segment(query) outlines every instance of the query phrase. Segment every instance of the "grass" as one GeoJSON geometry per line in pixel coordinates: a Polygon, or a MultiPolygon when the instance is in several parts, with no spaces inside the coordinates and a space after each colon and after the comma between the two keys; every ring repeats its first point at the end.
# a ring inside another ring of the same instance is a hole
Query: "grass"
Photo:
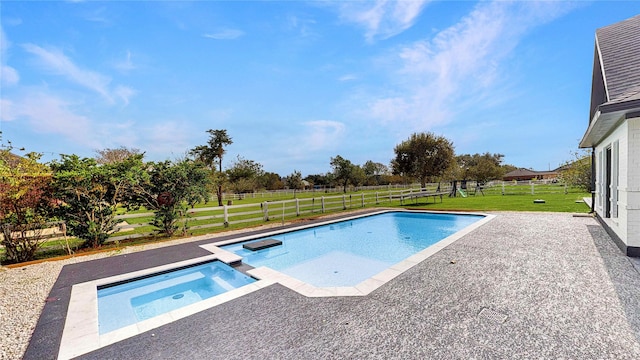
{"type": "Polygon", "coordinates": [[[482,195],[452,198],[444,197],[442,203],[438,202],[434,204],[433,202],[427,203],[423,201],[409,206],[416,207],[432,210],[455,210],[478,211],[535,211],[558,212],[587,213],[591,210],[582,200],[585,197],[591,197],[588,193],[550,193],[546,194],[494,195],[494,194],[483,196],[482,195]],[[546,203],[533,203],[539,199],[544,200],[546,203]]]}
{"type": "MultiPolygon", "coordinates": [[[[533,195],[527,189],[504,187],[505,195],[501,195],[503,190],[500,186],[485,190],[485,195],[478,194],[452,198],[444,195],[441,203],[439,197],[434,204],[433,197],[421,198],[416,201],[405,201],[403,206],[397,201],[392,203],[384,202],[379,207],[406,208],[413,209],[463,211],[536,211],[555,212],[588,213],[591,209],[581,200],[591,195],[571,188],[565,195],[565,189],[556,185],[550,185],[545,187],[537,186],[533,195]],[[545,203],[533,203],[539,199],[543,199],[545,203]]],[[[67,255],[65,240],[57,239],[45,243],[36,255],[36,259],[44,259],[58,256],[67,255]]],[[[171,238],[155,236],[107,243],[100,249],[109,250],[116,250],[123,247],[179,238],[182,236],[175,236],[171,238]]],[[[188,231],[189,236],[209,234],[244,228],[253,227],[265,224],[262,220],[237,224],[231,224],[227,227],[213,227],[201,229],[193,229],[188,231]]],[[[242,200],[234,200],[234,205],[293,199],[290,193],[279,197],[259,198],[246,197],[242,200]]],[[[299,217],[291,216],[285,217],[285,221],[309,219],[328,214],[342,212],[336,209],[323,214],[317,213],[303,215],[299,217]]],[[[82,241],[74,238],[69,238],[69,245],[76,254],[96,249],[78,249],[82,241]]],[[[147,233],[154,229],[150,226],[144,226],[122,234],[147,233]]],[[[297,198],[306,198],[335,195],[320,193],[299,193],[297,198]]],[[[130,224],[148,222],[152,218],[134,218],[125,220],[130,224]]],[[[216,199],[205,204],[199,204],[195,207],[214,207],[218,204],[216,199]]],[[[215,211],[198,213],[194,216],[205,216],[220,212],[215,211]]],[[[191,227],[207,221],[189,220],[191,227]]],[[[353,192],[346,195],[360,196],[361,192],[353,192]]],[[[0,257],[4,257],[4,248],[0,248],[0,257]]],[[[142,213],[148,211],[141,209],[133,213],[142,213]]],[[[357,208],[358,201],[354,200],[354,208],[357,208]]],[[[277,224],[280,219],[270,221],[277,224]]],[[[255,217],[255,215],[250,215],[246,217],[255,217]]]]}

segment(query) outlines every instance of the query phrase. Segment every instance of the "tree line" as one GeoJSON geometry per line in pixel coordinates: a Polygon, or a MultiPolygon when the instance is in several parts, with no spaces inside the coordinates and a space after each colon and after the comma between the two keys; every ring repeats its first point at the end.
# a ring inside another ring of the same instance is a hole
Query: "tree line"
{"type": "Polygon", "coordinates": [[[224,192],[244,193],[260,190],[294,189],[300,190],[307,186],[341,186],[346,193],[349,186],[380,185],[418,181],[424,186],[428,182],[461,179],[484,181],[499,178],[513,167],[502,164],[503,154],[454,155],[453,143],[446,138],[429,133],[415,133],[394,148],[395,155],[389,166],[370,160],[359,166],[339,155],[329,159],[330,172],[305,177],[297,170],[286,176],[264,171],[260,163],[239,156],[224,170],[223,161],[227,147],[234,142],[225,130],[208,130],[209,138],[206,144],[194,147],[183,158],[171,161],[144,161],[144,153],[138,149],[122,148],[98,150],[93,158],[82,158],[76,155],[61,155],[59,159],[46,164],[40,162],[41,154],[29,153],[21,157],[13,154],[11,143],[0,150],[0,223],[7,262],[19,262],[31,260],[45,238],[43,230],[52,225],[52,221],[60,221],[70,234],[82,240],[82,247],[97,248],[107,240],[117,223],[116,215],[119,208],[134,210],[144,207],[154,213],[152,224],[160,234],[170,236],[187,230],[184,219],[189,209],[197,203],[209,201],[209,194],[216,194],[218,206],[222,206],[224,192]]]}

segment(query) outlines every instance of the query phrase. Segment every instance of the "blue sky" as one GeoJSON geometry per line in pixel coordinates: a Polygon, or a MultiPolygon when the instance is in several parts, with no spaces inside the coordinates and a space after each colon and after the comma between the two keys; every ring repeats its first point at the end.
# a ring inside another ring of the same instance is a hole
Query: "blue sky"
{"type": "Polygon", "coordinates": [[[640,14],[639,1],[511,1],[403,1],[167,2],[143,1],[121,2],[4,2],[0,3],[1,127],[3,142],[45,154],[45,160],[57,159],[60,153],[94,156],[97,149],[125,146],[142,149],[148,160],[176,159],[207,140],[206,129],[226,129],[235,142],[227,148],[226,166],[238,155],[261,163],[265,170],[285,176],[298,169],[304,175],[329,172],[329,158],[339,155],[361,165],[368,160],[388,164],[393,157],[393,147],[414,132],[430,131],[452,140],[456,153],[504,153],[506,163],[538,170],[554,168],[571,158],[587,126],[595,29],[640,14]]]}

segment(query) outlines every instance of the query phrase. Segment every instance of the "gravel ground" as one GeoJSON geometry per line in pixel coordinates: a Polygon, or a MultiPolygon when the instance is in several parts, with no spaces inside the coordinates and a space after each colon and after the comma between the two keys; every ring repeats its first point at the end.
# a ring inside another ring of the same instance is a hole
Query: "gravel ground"
{"type": "MultiPolygon", "coordinates": [[[[249,358],[263,359],[334,358],[513,358],[640,359],[640,263],[622,254],[595,219],[556,213],[499,213],[497,218],[442,250],[368,296],[339,298],[307,298],[277,284],[235,300],[84,355],[82,359],[249,358]]],[[[115,255],[205,239],[200,237],[47,263],[0,271],[0,359],[17,359],[22,357],[40,314],[63,265],[112,256],[92,264],[79,264],[64,270],[71,279],[87,277],[82,273],[105,265],[122,263],[115,255]],[[15,303],[14,298],[27,300],[15,303]]],[[[59,335],[45,336],[54,328],[41,325],[36,330],[44,339],[29,346],[26,357],[30,359],[54,359],[59,335]]],[[[131,255],[136,258],[153,258],[154,253],[173,251],[164,249],[131,255]]],[[[55,286],[68,288],[67,283],[55,286]]]]}
{"type": "Polygon", "coordinates": [[[181,239],[146,245],[128,247],[118,250],[83,256],[79,256],[59,261],[51,261],[15,268],[0,267],[0,359],[5,360],[22,358],[51,289],[56,281],[63,266],[71,264],[135,252],[147,250],[201,240],[231,234],[270,228],[282,225],[281,223],[272,224],[246,230],[236,230],[219,234],[206,235],[185,239],[181,239]]]}

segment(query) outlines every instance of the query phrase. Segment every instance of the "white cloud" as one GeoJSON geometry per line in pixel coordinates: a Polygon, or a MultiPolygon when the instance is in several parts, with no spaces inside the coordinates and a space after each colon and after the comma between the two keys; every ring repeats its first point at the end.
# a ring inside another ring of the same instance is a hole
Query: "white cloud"
{"type": "Polygon", "coordinates": [[[291,14],[287,16],[287,20],[285,24],[287,29],[290,30],[297,31],[299,36],[303,38],[316,38],[320,36],[314,29],[317,22],[314,19],[300,16],[301,15],[291,15],[291,14]]]}
{"type": "Polygon", "coordinates": [[[394,76],[403,79],[401,88],[395,89],[393,96],[379,97],[372,100],[367,104],[372,116],[386,122],[401,122],[415,130],[425,130],[435,125],[452,121],[461,110],[475,107],[479,109],[484,105],[483,100],[490,98],[508,99],[510,94],[501,92],[502,87],[508,86],[506,74],[509,70],[506,61],[529,30],[563,14],[572,7],[556,2],[508,2],[497,1],[489,3],[481,2],[475,9],[456,24],[440,32],[433,37],[395,49],[390,54],[391,62],[395,67],[394,76]]]}
{"type": "Polygon", "coordinates": [[[3,121],[17,121],[26,120],[29,124],[29,128],[36,132],[52,134],[52,137],[63,136],[58,141],[72,141],[82,145],[96,147],[96,139],[91,130],[91,121],[87,117],[76,114],[73,110],[73,104],[62,99],[56,96],[43,91],[32,90],[25,96],[16,100],[1,99],[2,110],[1,115],[3,121]]]}
{"type": "Polygon", "coordinates": [[[335,144],[339,143],[345,132],[345,125],[340,122],[328,120],[320,120],[316,121],[309,121],[304,124],[306,128],[305,132],[306,136],[301,143],[307,151],[310,150],[317,150],[324,149],[335,146],[335,144]]]}
{"type": "MultiPolygon", "coordinates": [[[[109,25],[113,22],[109,18],[106,7],[101,7],[93,9],[89,10],[85,10],[82,15],[85,20],[87,21],[99,23],[109,25]]],[[[74,1],[72,2],[84,2],[84,0],[74,1]]]]}
{"type": "Polygon", "coordinates": [[[122,100],[125,105],[129,105],[129,99],[138,93],[133,89],[129,87],[125,86],[117,86],[114,91],[115,95],[122,100]]]}
{"type": "Polygon", "coordinates": [[[11,45],[4,32],[4,30],[0,25],[0,53],[3,55],[1,60],[4,61],[4,56],[6,52],[6,51],[11,45]]]}
{"type": "Polygon", "coordinates": [[[406,30],[412,26],[429,0],[410,1],[375,0],[377,1],[354,1],[336,2],[340,16],[343,20],[354,23],[364,28],[366,41],[371,42],[377,39],[386,39],[394,36],[406,30]]]}
{"type": "Polygon", "coordinates": [[[323,163],[325,167],[329,156],[334,156],[341,151],[347,129],[344,123],[331,120],[318,120],[312,121],[302,122],[296,133],[286,132],[282,132],[268,139],[271,142],[289,143],[287,147],[277,147],[263,150],[266,151],[260,155],[270,160],[266,161],[271,166],[276,165],[286,169],[287,173],[293,170],[292,164],[304,164],[303,166],[296,165],[296,169],[303,171],[308,171],[307,167],[315,168],[311,172],[320,171],[315,169],[319,168],[318,163],[323,163]],[[291,142],[292,138],[297,140],[291,142]]]}
{"type": "Polygon", "coordinates": [[[209,33],[203,34],[203,37],[208,38],[219,40],[231,40],[236,39],[244,35],[244,32],[240,30],[236,29],[223,29],[213,33],[209,33]]]}
{"type": "Polygon", "coordinates": [[[17,120],[16,119],[16,114],[14,109],[14,105],[12,101],[7,99],[1,98],[0,99],[0,107],[3,111],[0,111],[0,121],[7,121],[5,122],[17,120]]]}
{"type": "Polygon", "coordinates": [[[342,82],[357,80],[357,76],[353,74],[346,74],[342,76],[337,79],[342,82]]]}
{"type": "Polygon", "coordinates": [[[60,50],[55,48],[48,50],[34,44],[24,44],[22,47],[28,52],[36,56],[45,69],[55,74],[63,76],[68,80],[76,84],[95,92],[103,97],[110,103],[114,103],[114,97],[121,98],[127,105],[130,96],[134,94],[134,90],[125,86],[116,86],[115,90],[110,89],[111,78],[94,71],[82,68],[77,65],[60,50]]]}
{"type": "Polygon", "coordinates": [[[92,90],[98,93],[111,101],[111,97],[109,93],[108,86],[111,81],[109,77],[100,74],[96,72],[80,68],[74,63],[58,49],[47,50],[39,46],[32,44],[24,44],[23,47],[26,51],[36,56],[47,69],[59,75],[65,76],[68,79],[77,84],[92,90]]]}
{"type": "Polygon", "coordinates": [[[7,54],[7,50],[10,48],[11,44],[7,38],[2,27],[0,27],[0,85],[5,86],[9,86],[16,85],[19,81],[20,77],[16,69],[6,64],[7,54]]]}
{"type": "MultiPolygon", "coordinates": [[[[190,130],[183,121],[171,120],[157,123],[152,126],[145,132],[142,145],[144,149],[148,149],[150,153],[165,154],[170,154],[177,149],[183,150],[189,148],[190,130]]],[[[181,154],[173,154],[176,156],[183,155],[181,154]]]]}
{"type": "Polygon", "coordinates": [[[5,26],[17,26],[22,24],[23,22],[24,21],[20,18],[10,17],[3,17],[2,20],[4,21],[2,21],[5,26]]]}
{"type": "Polygon", "coordinates": [[[20,78],[18,72],[13,68],[9,66],[5,65],[1,65],[0,70],[0,78],[2,86],[10,86],[15,85],[18,83],[20,78]]]}
{"type": "Polygon", "coordinates": [[[125,59],[115,62],[114,67],[118,70],[122,72],[126,73],[135,69],[136,69],[136,67],[133,62],[132,59],[132,55],[130,51],[127,51],[125,59]]]}
{"type": "Polygon", "coordinates": [[[105,147],[114,148],[122,146],[133,148],[139,148],[138,141],[142,132],[136,127],[136,123],[133,121],[125,121],[115,122],[109,121],[97,125],[96,130],[103,142],[102,146],[105,147]]]}

